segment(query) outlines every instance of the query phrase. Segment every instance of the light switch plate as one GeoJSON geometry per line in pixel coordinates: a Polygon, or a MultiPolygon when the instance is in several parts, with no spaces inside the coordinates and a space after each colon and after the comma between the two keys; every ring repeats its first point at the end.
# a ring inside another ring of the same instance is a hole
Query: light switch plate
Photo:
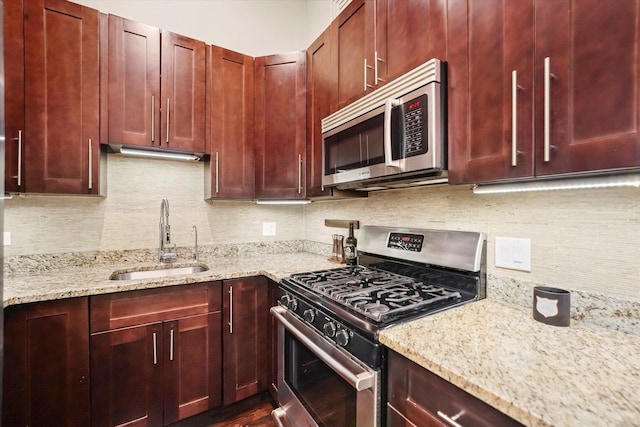
{"type": "Polygon", "coordinates": [[[496,237],[495,254],[495,263],[496,267],[500,267],[524,271],[531,272],[531,239],[521,238],[514,238],[496,237]]]}
{"type": "Polygon", "coordinates": [[[3,245],[6,246],[10,246],[11,244],[11,232],[9,232],[5,231],[4,233],[3,231],[3,245]]]}
{"type": "Polygon", "coordinates": [[[276,234],[276,223],[274,222],[263,222],[263,236],[275,236],[276,234]]]}

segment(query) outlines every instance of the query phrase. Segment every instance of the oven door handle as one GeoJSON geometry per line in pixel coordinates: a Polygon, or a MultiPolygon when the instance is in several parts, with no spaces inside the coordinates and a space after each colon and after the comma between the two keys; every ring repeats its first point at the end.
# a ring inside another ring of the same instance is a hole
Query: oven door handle
{"type": "Polygon", "coordinates": [[[326,364],[354,388],[358,391],[362,391],[374,387],[375,379],[375,374],[364,366],[356,362],[340,350],[325,341],[324,337],[320,336],[317,332],[298,319],[285,308],[281,306],[275,306],[270,309],[271,313],[290,333],[310,350],[322,361],[326,364]]]}

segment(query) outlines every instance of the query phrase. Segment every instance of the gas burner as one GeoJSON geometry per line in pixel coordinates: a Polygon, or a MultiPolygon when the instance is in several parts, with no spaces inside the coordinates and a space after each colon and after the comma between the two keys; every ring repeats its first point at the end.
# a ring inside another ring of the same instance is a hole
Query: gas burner
{"type": "Polygon", "coordinates": [[[454,302],[461,298],[461,293],[448,290],[442,287],[430,285],[403,275],[364,266],[352,266],[294,275],[290,278],[307,289],[311,290],[320,296],[329,298],[373,320],[380,322],[399,316],[404,312],[420,309],[444,300],[450,300],[454,302]]]}

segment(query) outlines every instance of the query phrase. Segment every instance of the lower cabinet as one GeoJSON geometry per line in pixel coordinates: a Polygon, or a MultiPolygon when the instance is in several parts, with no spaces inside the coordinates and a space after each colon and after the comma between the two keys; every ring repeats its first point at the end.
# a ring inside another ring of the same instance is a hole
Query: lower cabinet
{"type": "Polygon", "coordinates": [[[266,390],[270,368],[269,324],[268,289],[265,277],[251,277],[223,281],[223,402],[225,406],[266,390]]]}
{"type": "Polygon", "coordinates": [[[11,306],[5,308],[2,426],[162,426],[220,406],[229,404],[265,391],[271,383],[274,344],[271,337],[269,309],[277,284],[263,276],[132,291],[11,306]]]}
{"type": "Polygon", "coordinates": [[[388,359],[387,422],[388,427],[407,426],[427,426],[448,427],[458,425],[486,427],[495,426],[507,427],[512,426],[522,426],[518,422],[443,379],[395,352],[390,350],[388,359]]]}
{"type": "Polygon", "coordinates": [[[2,425],[7,426],[89,426],[90,412],[89,387],[88,298],[78,298],[34,303],[7,307],[4,311],[4,358],[2,416],[2,425]]]}
{"type": "Polygon", "coordinates": [[[92,398],[91,413],[93,426],[112,426],[125,425],[156,426],[165,425],[221,405],[221,313],[220,282],[214,282],[96,296],[91,298],[91,386],[92,398]]]}

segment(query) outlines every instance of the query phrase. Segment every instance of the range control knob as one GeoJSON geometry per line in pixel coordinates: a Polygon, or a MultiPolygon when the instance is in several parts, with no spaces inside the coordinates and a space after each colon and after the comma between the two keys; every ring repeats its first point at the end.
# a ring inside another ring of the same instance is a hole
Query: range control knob
{"type": "Polygon", "coordinates": [[[297,309],[297,305],[298,305],[297,301],[292,295],[286,294],[280,298],[280,302],[285,306],[291,310],[295,311],[297,309]]]}
{"type": "Polygon", "coordinates": [[[345,347],[349,342],[349,334],[347,330],[341,329],[336,333],[335,340],[339,345],[345,347]]]}
{"type": "Polygon", "coordinates": [[[323,325],[323,330],[326,336],[330,337],[334,337],[336,333],[336,327],[334,323],[332,322],[328,322],[323,325]]]}
{"type": "Polygon", "coordinates": [[[315,319],[315,313],[313,309],[308,309],[304,311],[303,315],[305,320],[310,323],[313,323],[315,319]]]}
{"type": "Polygon", "coordinates": [[[280,296],[280,301],[282,305],[287,306],[289,301],[291,298],[291,296],[287,294],[280,296]]]}

